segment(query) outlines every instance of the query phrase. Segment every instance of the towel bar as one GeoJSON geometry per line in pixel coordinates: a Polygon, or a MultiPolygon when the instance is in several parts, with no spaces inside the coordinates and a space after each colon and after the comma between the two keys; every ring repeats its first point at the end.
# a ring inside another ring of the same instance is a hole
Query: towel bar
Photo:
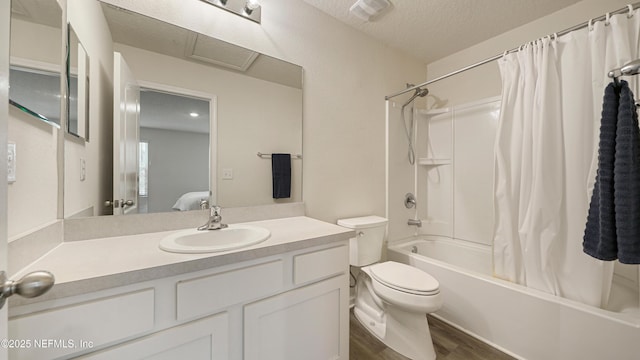
{"type": "MultiPolygon", "coordinates": [[[[273,154],[267,154],[259,152],[258,151],[257,156],[264,159],[265,158],[271,158],[271,155],[273,154]]],[[[291,157],[294,158],[298,159],[302,159],[302,155],[300,154],[292,154],[291,157]]]]}

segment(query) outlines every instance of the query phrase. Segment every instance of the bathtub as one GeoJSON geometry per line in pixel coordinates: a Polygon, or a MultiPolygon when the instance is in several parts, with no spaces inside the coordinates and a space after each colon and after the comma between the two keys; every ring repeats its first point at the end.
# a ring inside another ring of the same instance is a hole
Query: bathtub
{"type": "Polygon", "coordinates": [[[434,316],[475,337],[519,359],[540,360],[580,360],[595,359],[640,360],[640,317],[637,312],[621,313],[603,310],[495,278],[491,276],[491,250],[488,246],[442,237],[423,237],[390,243],[387,256],[390,260],[412,265],[429,273],[439,281],[444,305],[434,316]]]}

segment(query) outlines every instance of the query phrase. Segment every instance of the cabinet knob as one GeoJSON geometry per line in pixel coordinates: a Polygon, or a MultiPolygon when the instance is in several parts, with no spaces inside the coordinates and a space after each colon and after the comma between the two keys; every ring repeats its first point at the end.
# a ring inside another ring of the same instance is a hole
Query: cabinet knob
{"type": "Polygon", "coordinates": [[[35,271],[28,274],[16,281],[11,280],[7,280],[5,271],[0,271],[0,308],[2,308],[7,298],[15,294],[28,298],[34,298],[42,295],[52,288],[55,282],[53,274],[47,271],[35,271]]]}

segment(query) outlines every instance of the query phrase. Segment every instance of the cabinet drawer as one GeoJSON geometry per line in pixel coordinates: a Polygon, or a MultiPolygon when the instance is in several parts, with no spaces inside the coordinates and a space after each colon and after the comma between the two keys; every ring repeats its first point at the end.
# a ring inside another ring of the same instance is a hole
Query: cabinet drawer
{"type": "Polygon", "coordinates": [[[294,256],[293,265],[293,280],[296,285],[328,277],[347,271],[349,267],[348,256],[348,247],[345,245],[294,256]]]}
{"type": "Polygon", "coordinates": [[[283,260],[275,261],[203,277],[177,282],[177,319],[182,320],[197,317],[216,312],[231,305],[270,295],[279,291],[284,288],[283,260]]]}
{"type": "Polygon", "coordinates": [[[53,358],[85,350],[152,330],[154,326],[154,289],[147,289],[139,291],[95,300],[39,312],[10,319],[9,324],[9,338],[14,339],[19,339],[27,345],[30,341],[30,348],[17,349],[13,348],[9,350],[9,358],[14,359],[38,359],[53,358]]]}

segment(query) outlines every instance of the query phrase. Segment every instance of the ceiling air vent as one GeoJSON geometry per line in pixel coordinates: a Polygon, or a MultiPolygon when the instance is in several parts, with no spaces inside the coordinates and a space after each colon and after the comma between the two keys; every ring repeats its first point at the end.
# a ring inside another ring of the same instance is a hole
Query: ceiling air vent
{"type": "Polygon", "coordinates": [[[224,42],[210,37],[192,33],[189,37],[186,48],[186,57],[243,72],[247,70],[258,56],[259,53],[224,42]]]}

